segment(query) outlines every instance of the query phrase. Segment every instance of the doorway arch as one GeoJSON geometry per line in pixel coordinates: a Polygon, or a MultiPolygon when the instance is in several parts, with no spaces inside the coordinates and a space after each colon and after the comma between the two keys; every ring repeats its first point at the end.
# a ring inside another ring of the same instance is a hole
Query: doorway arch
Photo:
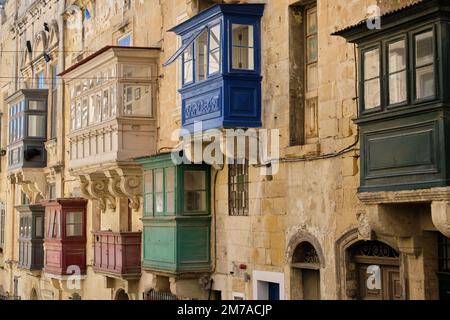
{"type": "Polygon", "coordinates": [[[124,291],[126,290],[120,289],[119,289],[116,294],[115,300],[130,300],[128,294],[124,291]]]}
{"type": "Polygon", "coordinates": [[[315,237],[308,233],[301,231],[299,231],[291,240],[288,246],[288,262],[290,265],[290,295],[292,300],[319,300],[321,297],[320,287],[321,269],[324,265],[324,258],[320,244],[315,237]]]}

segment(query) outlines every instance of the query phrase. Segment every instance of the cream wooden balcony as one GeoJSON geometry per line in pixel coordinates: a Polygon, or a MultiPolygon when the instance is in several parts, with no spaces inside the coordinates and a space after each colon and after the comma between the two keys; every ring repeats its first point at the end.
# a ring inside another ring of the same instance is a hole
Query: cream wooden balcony
{"type": "Polygon", "coordinates": [[[110,46],[103,49],[86,58],[65,71],[61,75],[69,88],[70,130],[68,137],[69,169],[75,170],[98,164],[128,161],[132,158],[153,154],[156,146],[156,127],[155,110],[157,87],[157,66],[159,50],[154,48],[115,47],[110,46]]]}

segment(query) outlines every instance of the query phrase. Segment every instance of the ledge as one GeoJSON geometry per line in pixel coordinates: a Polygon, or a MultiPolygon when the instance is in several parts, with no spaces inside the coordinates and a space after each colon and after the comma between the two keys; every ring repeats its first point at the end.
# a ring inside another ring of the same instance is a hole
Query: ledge
{"type": "Polygon", "coordinates": [[[450,201],[450,187],[437,187],[437,188],[394,191],[368,192],[358,193],[359,200],[365,204],[378,204],[399,203],[418,202],[445,201],[450,201]]]}

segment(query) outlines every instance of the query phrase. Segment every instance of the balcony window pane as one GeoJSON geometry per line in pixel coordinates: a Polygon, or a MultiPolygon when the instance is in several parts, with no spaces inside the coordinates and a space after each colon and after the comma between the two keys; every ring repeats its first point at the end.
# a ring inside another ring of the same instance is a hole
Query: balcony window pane
{"type": "Polygon", "coordinates": [[[389,76],[389,103],[392,104],[400,103],[406,101],[407,97],[406,71],[401,71],[403,72],[396,73],[389,76]]]}
{"type": "Polygon", "coordinates": [[[129,78],[133,79],[137,78],[145,80],[150,80],[151,72],[151,71],[150,67],[142,65],[124,65],[123,68],[123,77],[125,78],[129,78]]]}
{"type": "Polygon", "coordinates": [[[380,80],[378,79],[374,79],[365,82],[364,94],[365,100],[365,108],[368,109],[380,106],[380,80]]]}
{"type": "Polygon", "coordinates": [[[110,89],[111,108],[111,117],[112,117],[116,116],[117,112],[117,105],[116,100],[117,102],[116,95],[116,87],[114,86],[113,85],[110,89]]]}
{"type": "Polygon", "coordinates": [[[203,171],[184,171],[184,211],[191,212],[206,211],[206,173],[203,171]]]}
{"type": "Polygon", "coordinates": [[[101,108],[102,102],[102,94],[103,93],[99,92],[96,94],[95,109],[95,122],[97,123],[101,121],[102,121],[102,106],[101,108]]]}
{"type": "Polygon", "coordinates": [[[82,124],[81,117],[82,119],[81,108],[81,102],[79,99],[76,103],[76,129],[82,128],[81,127],[81,122],[82,124]]]}
{"type": "Polygon", "coordinates": [[[380,106],[381,102],[380,95],[381,86],[380,85],[380,51],[379,48],[364,52],[364,103],[365,109],[368,109],[380,106]]]}
{"type": "Polygon", "coordinates": [[[46,107],[46,105],[45,101],[39,100],[30,100],[29,103],[29,110],[32,110],[45,111],[46,107]]]}
{"type": "Polygon", "coordinates": [[[166,212],[169,213],[174,213],[174,178],[174,171],[175,171],[173,167],[171,167],[165,169],[165,181],[166,201],[166,212]]]}
{"type": "Polygon", "coordinates": [[[307,66],[307,91],[309,91],[314,90],[318,88],[318,74],[317,63],[312,63],[307,66]]]}
{"type": "Polygon", "coordinates": [[[163,212],[164,208],[163,204],[164,192],[164,179],[163,181],[164,172],[161,170],[159,170],[155,172],[155,186],[154,184],[155,192],[155,208],[156,212],[161,213],[163,212]]]}
{"type": "Polygon", "coordinates": [[[193,80],[193,45],[190,45],[183,53],[183,74],[183,82],[184,84],[191,83],[193,80]]]}
{"type": "Polygon", "coordinates": [[[210,29],[209,44],[210,42],[209,55],[209,68],[208,72],[209,74],[213,74],[220,71],[221,56],[220,47],[220,25],[217,25],[210,29]]]}
{"type": "Polygon", "coordinates": [[[416,66],[421,66],[433,63],[433,31],[429,31],[415,36],[415,40],[416,46],[416,66]]]}
{"type": "Polygon", "coordinates": [[[232,24],[232,68],[235,69],[250,70],[254,70],[254,29],[252,25],[232,24]]]}
{"type": "Polygon", "coordinates": [[[38,73],[37,78],[37,88],[40,89],[44,89],[46,86],[44,76],[44,72],[42,71],[38,73]]]}
{"type": "Polygon", "coordinates": [[[83,226],[83,213],[81,212],[68,212],[66,215],[66,236],[69,237],[78,236],[82,236],[83,234],[82,228],[83,226]]]}
{"type": "Polygon", "coordinates": [[[195,43],[196,57],[196,81],[206,80],[207,55],[208,37],[208,33],[205,29],[202,33],[197,39],[195,43]]]}
{"type": "Polygon", "coordinates": [[[109,97],[109,90],[104,90],[103,92],[102,111],[102,119],[103,121],[109,119],[110,117],[109,97]]]}
{"type": "Polygon", "coordinates": [[[85,127],[88,125],[88,98],[84,98],[82,102],[82,126],[85,127]]]}
{"type": "Polygon", "coordinates": [[[422,99],[432,97],[435,95],[435,85],[434,62],[433,33],[433,31],[429,31],[415,36],[415,55],[416,53],[415,63],[416,71],[415,69],[416,89],[416,99],[422,99]]]}
{"type": "Polygon", "coordinates": [[[422,67],[416,69],[416,98],[421,99],[430,97],[434,96],[435,89],[434,82],[434,66],[432,65],[422,67]]]}
{"type": "Polygon", "coordinates": [[[88,120],[89,118],[89,124],[95,123],[96,121],[95,106],[96,108],[96,95],[92,95],[91,97],[90,95],[89,106],[89,115],[88,120]]]}
{"type": "Polygon", "coordinates": [[[152,116],[152,105],[150,87],[149,85],[124,85],[124,109],[123,111],[124,115],[150,116],[152,116]]]}
{"type": "Polygon", "coordinates": [[[31,137],[45,137],[45,126],[46,120],[44,115],[28,115],[28,136],[31,137]]]}
{"type": "Polygon", "coordinates": [[[40,238],[41,237],[43,236],[43,218],[41,217],[36,217],[35,220],[35,236],[40,238]]]}
{"type": "Polygon", "coordinates": [[[145,204],[145,213],[148,214],[152,214],[153,212],[153,171],[149,171],[144,174],[144,184],[145,204]]]}
{"type": "Polygon", "coordinates": [[[406,70],[406,44],[405,40],[402,40],[389,44],[388,48],[389,54],[389,103],[392,104],[400,103],[406,101],[407,97],[406,70]]]}
{"type": "Polygon", "coordinates": [[[76,125],[76,114],[75,105],[73,102],[70,106],[70,110],[71,126],[71,130],[74,130],[76,126],[75,123],[76,125]]]}

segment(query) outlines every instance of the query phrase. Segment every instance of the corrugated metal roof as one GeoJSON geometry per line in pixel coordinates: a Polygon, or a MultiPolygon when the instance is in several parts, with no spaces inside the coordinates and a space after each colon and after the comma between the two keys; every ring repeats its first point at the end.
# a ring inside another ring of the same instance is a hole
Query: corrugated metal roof
{"type": "MultiPolygon", "coordinates": [[[[421,3],[423,3],[431,0],[416,0],[414,1],[406,4],[402,6],[386,12],[384,13],[380,16],[381,18],[389,16],[395,14],[399,12],[415,6],[421,3]]],[[[366,17],[365,19],[364,19],[357,23],[343,28],[334,32],[332,35],[336,35],[343,32],[347,31],[351,29],[359,26],[366,23],[367,19],[366,17]]]]}

